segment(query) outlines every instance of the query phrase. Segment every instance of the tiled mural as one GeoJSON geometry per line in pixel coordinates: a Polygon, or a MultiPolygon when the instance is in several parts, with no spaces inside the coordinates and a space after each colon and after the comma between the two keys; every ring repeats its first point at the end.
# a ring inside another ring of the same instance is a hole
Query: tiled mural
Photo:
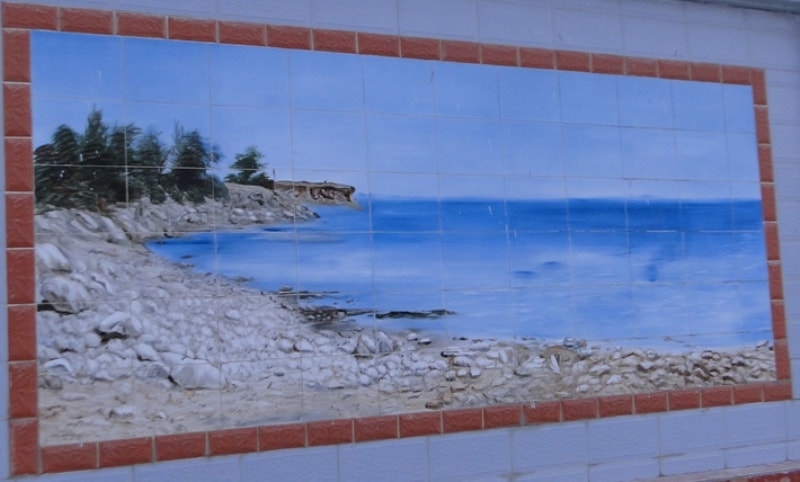
{"type": "Polygon", "coordinates": [[[31,39],[36,193],[37,314],[41,443],[50,444],[308,420],[331,419],[767,381],[776,379],[751,86],[241,46],[33,31],[31,39]]]}

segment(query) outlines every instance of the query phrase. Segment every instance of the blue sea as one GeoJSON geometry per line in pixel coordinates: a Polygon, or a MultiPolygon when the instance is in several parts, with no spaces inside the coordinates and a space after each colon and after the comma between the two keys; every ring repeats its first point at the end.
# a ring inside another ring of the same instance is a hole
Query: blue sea
{"type": "Polygon", "coordinates": [[[449,314],[433,318],[373,316],[369,313],[351,317],[350,323],[390,330],[414,329],[436,336],[480,338],[539,338],[548,340],[572,337],[624,346],[669,347],[727,347],[749,345],[772,336],[760,201],[695,202],[660,200],[575,200],[541,201],[384,199],[363,196],[359,207],[313,206],[320,218],[309,222],[280,224],[236,231],[198,233],[148,243],[150,250],[174,262],[191,264],[196,271],[249,279],[249,287],[271,291],[287,287],[320,295],[303,303],[379,313],[448,310],[449,314]]]}

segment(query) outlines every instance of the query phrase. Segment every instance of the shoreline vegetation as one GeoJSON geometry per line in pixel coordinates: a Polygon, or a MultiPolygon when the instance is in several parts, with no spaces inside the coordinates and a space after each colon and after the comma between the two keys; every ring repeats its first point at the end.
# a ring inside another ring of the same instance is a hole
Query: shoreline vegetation
{"type": "Polygon", "coordinates": [[[172,146],[163,145],[158,133],[128,126],[106,126],[99,111],[91,111],[83,134],[61,125],[50,142],[35,149],[36,199],[37,342],[40,445],[136,437],[283,422],[341,418],[652,391],[775,380],[774,358],[770,342],[728,351],[699,349],[674,352],[595,346],[578,339],[555,341],[532,339],[450,339],[440,335],[408,330],[397,332],[380,329],[380,319],[448,316],[448,311],[370,313],[377,321],[369,329],[348,320],[368,313],[304,305],[314,293],[295,292],[288,286],[271,293],[246,286],[246,281],[193,271],[191,265],[172,263],[148,251],[144,242],[193,232],[250,229],[277,223],[308,222],[318,218],[309,205],[356,206],[353,187],[334,183],[275,181],[266,174],[262,154],[254,147],[236,155],[225,183],[209,172],[222,155],[197,132],[176,127],[172,146]]]}

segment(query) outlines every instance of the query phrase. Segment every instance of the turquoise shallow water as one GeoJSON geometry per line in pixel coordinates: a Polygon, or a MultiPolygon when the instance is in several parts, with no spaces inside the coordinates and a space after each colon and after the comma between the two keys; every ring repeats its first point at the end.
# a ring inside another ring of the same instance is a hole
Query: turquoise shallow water
{"type": "Polygon", "coordinates": [[[284,286],[325,294],[311,303],[378,312],[445,309],[454,313],[437,319],[355,317],[357,323],[391,329],[419,329],[452,336],[485,337],[576,337],[628,345],[660,346],[674,341],[695,346],[738,346],[772,338],[760,202],[594,201],[411,200],[363,198],[360,210],[344,207],[315,207],[321,218],[309,223],[276,225],[236,232],[200,233],[148,243],[151,250],[170,260],[193,264],[197,271],[252,278],[252,287],[274,291],[284,286]]]}

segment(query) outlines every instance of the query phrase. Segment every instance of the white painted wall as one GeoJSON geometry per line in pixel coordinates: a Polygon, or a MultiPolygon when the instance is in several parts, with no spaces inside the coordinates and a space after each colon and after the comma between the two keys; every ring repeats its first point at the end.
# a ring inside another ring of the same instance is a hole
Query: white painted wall
{"type": "MultiPolygon", "coordinates": [[[[796,460],[800,463],[800,187],[800,21],[797,17],[671,0],[104,0],[26,0],[35,3],[319,27],[632,55],[749,65],[766,68],[780,228],[786,305],[796,401],[698,410],[418,438],[152,464],[86,473],[53,475],[29,480],[68,481],[179,482],[285,480],[333,481],[419,480],[614,481],[796,460]]],[[[0,474],[7,474],[7,423],[0,423],[0,474]]],[[[0,343],[0,373],[7,373],[6,343],[0,343]]],[[[5,280],[0,276],[0,305],[5,304],[5,280]]],[[[7,398],[1,395],[0,412],[7,419],[7,398]]],[[[0,333],[6,333],[5,308],[0,316],[0,333]]],[[[5,376],[0,376],[0,394],[7,394],[5,376]]],[[[4,226],[4,208],[0,195],[0,226],[4,226]]],[[[5,273],[5,258],[0,256],[0,273],[5,273]]],[[[5,246],[4,230],[0,230],[0,246],[5,246]]]]}

